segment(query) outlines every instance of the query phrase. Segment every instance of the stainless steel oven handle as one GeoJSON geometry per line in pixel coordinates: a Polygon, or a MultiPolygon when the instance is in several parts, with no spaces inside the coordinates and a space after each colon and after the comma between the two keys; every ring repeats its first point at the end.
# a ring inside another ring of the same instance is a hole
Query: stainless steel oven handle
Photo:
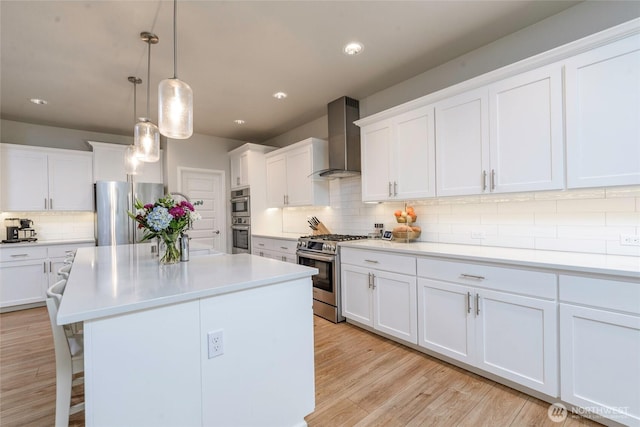
{"type": "Polygon", "coordinates": [[[233,198],[230,200],[232,203],[239,202],[248,201],[249,199],[249,197],[241,197],[237,198],[233,198]]]}
{"type": "Polygon", "coordinates": [[[297,251],[296,253],[299,258],[306,258],[314,260],[322,261],[327,262],[334,262],[336,257],[332,256],[325,256],[313,253],[311,253],[303,251],[297,251]]]}
{"type": "Polygon", "coordinates": [[[250,226],[242,225],[232,225],[231,228],[235,230],[250,230],[250,226]]]}

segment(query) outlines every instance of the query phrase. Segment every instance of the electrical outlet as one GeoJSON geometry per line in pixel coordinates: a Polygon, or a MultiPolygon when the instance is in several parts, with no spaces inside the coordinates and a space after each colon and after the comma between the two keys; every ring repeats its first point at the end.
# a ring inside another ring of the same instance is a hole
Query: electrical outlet
{"type": "Polygon", "coordinates": [[[474,239],[483,239],[487,236],[486,235],[484,231],[472,231],[471,234],[471,238],[474,239]]]}
{"type": "Polygon", "coordinates": [[[621,234],[620,237],[620,243],[621,245],[630,246],[640,246],[640,235],[625,234],[621,234]]]}
{"type": "Polygon", "coordinates": [[[224,353],[223,330],[212,331],[207,333],[208,343],[208,358],[210,359],[221,355],[224,353]]]}

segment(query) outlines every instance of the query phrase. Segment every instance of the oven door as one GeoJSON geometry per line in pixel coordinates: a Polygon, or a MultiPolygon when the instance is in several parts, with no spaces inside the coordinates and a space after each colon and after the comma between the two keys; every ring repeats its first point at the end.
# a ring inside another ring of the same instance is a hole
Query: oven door
{"type": "Polygon", "coordinates": [[[298,264],[316,268],[320,271],[318,274],[312,276],[313,290],[313,299],[329,304],[333,306],[337,306],[338,298],[337,294],[338,290],[337,283],[338,283],[336,259],[335,255],[329,255],[319,254],[302,251],[298,251],[297,256],[298,264]]]}
{"type": "Polygon", "coordinates": [[[248,196],[233,198],[230,200],[231,206],[231,214],[234,216],[250,216],[250,200],[248,196]]]}
{"type": "Polygon", "coordinates": [[[234,225],[231,227],[232,231],[232,254],[243,253],[250,253],[251,243],[251,233],[249,225],[234,225]]]}

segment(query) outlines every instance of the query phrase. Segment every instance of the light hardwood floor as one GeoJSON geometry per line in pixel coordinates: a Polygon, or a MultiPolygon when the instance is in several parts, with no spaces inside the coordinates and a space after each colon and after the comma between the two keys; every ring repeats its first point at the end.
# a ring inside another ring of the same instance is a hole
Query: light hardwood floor
{"type": "MultiPolygon", "coordinates": [[[[315,316],[316,411],[305,418],[310,427],[331,426],[560,426],[567,427],[600,425],[589,420],[570,415],[564,423],[553,423],[547,416],[548,404],[378,336],[346,323],[336,325],[315,316]]],[[[55,402],[55,360],[48,316],[45,307],[0,314],[0,427],[50,426],[54,424],[55,402]]],[[[84,426],[84,414],[73,415],[69,426],[84,426]]],[[[76,391],[76,398],[81,397],[82,389],[76,391]]]]}

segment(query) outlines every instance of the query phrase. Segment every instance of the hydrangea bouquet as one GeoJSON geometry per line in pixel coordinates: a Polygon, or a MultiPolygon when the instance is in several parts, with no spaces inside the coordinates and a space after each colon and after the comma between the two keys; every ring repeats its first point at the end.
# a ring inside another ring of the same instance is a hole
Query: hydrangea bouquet
{"type": "Polygon", "coordinates": [[[154,238],[159,238],[160,242],[164,243],[165,251],[160,258],[160,262],[164,264],[172,264],[180,261],[180,252],[177,246],[178,239],[180,235],[190,228],[193,221],[199,220],[201,217],[195,210],[194,205],[202,204],[201,200],[192,204],[186,201],[179,202],[175,202],[171,194],[167,194],[152,204],[143,204],[137,199],[134,205],[136,212],[128,212],[128,215],[138,223],[138,228],[145,230],[143,236],[142,241],[146,241],[154,238]]]}

